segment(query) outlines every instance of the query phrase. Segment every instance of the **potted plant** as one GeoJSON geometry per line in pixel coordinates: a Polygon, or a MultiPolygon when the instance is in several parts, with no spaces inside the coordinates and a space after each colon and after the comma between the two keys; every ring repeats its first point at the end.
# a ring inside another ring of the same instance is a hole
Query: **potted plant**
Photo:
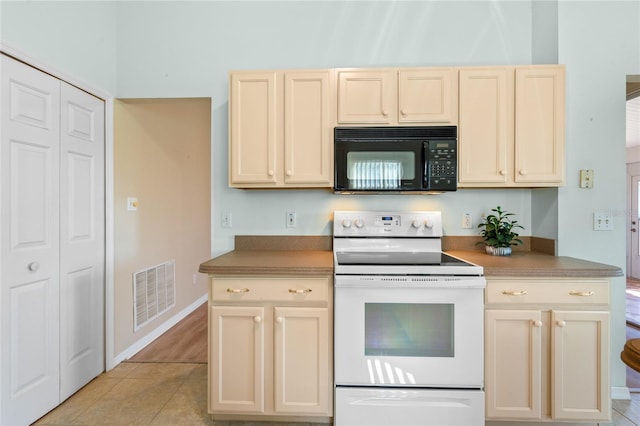
{"type": "Polygon", "coordinates": [[[513,229],[524,229],[518,222],[512,218],[516,214],[502,210],[500,206],[490,210],[495,214],[490,214],[485,217],[482,223],[477,226],[482,229],[480,233],[483,238],[484,242],[478,242],[478,244],[485,243],[487,254],[502,256],[507,256],[511,254],[511,246],[523,244],[522,240],[518,238],[519,234],[513,229]]]}

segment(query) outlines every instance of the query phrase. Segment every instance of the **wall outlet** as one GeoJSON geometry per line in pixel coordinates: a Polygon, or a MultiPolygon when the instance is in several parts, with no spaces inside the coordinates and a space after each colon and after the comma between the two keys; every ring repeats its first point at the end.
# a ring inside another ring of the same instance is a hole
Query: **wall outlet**
{"type": "Polygon", "coordinates": [[[463,213],[462,220],[462,228],[465,229],[471,229],[473,226],[472,215],[469,213],[463,213]]]}
{"type": "Polygon", "coordinates": [[[223,228],[231,228],[232,226],[232,214],[229,212],[223,212],[222,214],[222,218],[221,223],[223,228]]]}
{"type": "Polygon", "coordinates": [[[594,170],[587,169],[583,169],[581,170],[580,171],[580,183],[579,187],[582,188],[593,188],[594,180],[594,170]]]}
{"type": "Polygon", "coordinates": [[[296,213],[294,212],[286,212],[286,227],[289,228],[295,228],[297,224],[296,217],[296,213]]]}

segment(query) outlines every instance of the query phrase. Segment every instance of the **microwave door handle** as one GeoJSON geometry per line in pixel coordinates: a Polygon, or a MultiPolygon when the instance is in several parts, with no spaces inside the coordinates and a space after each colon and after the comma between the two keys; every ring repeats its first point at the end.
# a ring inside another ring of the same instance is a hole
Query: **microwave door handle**
{"type": "Polygon", "coordinates": [[[423,175],[423,179],[422,185],[423,189],[430,189],[429,162],[429,141],[425,140],[423,143],[423,154],[422,163],[423,175]]]}

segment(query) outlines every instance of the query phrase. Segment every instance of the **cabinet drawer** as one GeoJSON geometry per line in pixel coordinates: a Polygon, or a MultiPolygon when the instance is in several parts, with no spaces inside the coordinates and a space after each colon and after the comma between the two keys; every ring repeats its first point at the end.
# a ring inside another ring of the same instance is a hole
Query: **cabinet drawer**
{"type": "Polygon", "coordinates": [[[522,280],[514,279],[512,280],[487,280],[486,299],[487,304],[501,303],[518,304],[538,303],[555,304],[609,304],[609,280],[560,280],[522,280]]]}
{"type": "Polygon", "coordinates": [[[233,302],[267,301],[316,302],[327,302],[329,298],[329,277],[296,278],[267,277],[226,277],[220,278],[214,277],[211,282],[211,294],[213,302],[220,302],[224,301],[233,302]]]}

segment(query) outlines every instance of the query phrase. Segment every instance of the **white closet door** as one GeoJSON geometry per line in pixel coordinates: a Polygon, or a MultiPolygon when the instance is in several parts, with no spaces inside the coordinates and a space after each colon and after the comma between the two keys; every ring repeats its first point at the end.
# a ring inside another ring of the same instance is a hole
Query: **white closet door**
{"type": "Polygon", "coordinates": [[[0,138],[0,213],[1,303],[0,326],[1,348],[0,352],[1,398],[2,406],[0,424],[28,424],[59,404],[59,145],[59,131],[60,81],[10,58],[0,54],[0,113],[1,117],[0,138]]]}
{"type": "Polygon", "coordinates": [[[61,401],[67,398],[104,370],[104,216],[104,102],[62,81],[61,95],[60,249],[60,335],[61,401]]]}

